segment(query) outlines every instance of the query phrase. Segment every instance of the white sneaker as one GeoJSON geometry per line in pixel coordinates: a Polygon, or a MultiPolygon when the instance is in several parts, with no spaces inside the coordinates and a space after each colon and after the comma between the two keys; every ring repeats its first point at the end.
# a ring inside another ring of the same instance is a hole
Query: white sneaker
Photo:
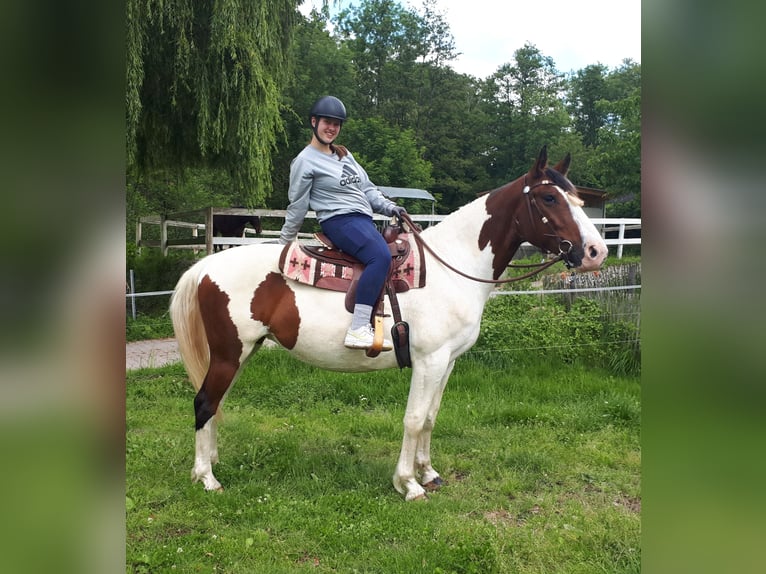
{"type": "MultiPolygon", "coordinates": [[[[357,329],[353,329],[349,328],[345,337],[344,344],[347,348],[358,349],[368,349],[372,347],[374,338],[374,332],[370,324],[366,324],[357,329]]],[[[392,342],[384,337],[383,341],[382,350],[387,351],[393,348],[392,342]]]]}

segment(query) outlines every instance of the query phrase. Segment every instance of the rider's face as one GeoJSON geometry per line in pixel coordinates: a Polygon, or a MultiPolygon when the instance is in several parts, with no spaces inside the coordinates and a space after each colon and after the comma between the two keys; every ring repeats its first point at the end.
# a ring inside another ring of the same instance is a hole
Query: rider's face
{"type": "Polygon", "coordinates": [[[342,124],[340,120],[333,118],[320,117],[313,120],[316,122],[317,131],[322,140],[330,144],[339,134],[342,124]]]}

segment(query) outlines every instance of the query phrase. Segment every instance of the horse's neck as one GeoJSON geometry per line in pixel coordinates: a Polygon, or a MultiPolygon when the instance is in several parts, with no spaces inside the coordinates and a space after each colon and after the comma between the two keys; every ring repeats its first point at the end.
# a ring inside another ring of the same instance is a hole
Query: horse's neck
{"type": "Polygon", "coordinates": [[[507,264],[522,242],[516,236],[513,225],[509,224],[501,245],[480,245],[480,238],[483,227],[490,217],[486,207],[487,196],[483,196],[455,211],[437,225],[427,229],[424,238],[438,255],[454,267],[469,275],[484,279],[492,279],[497,261],[507,258],[503,265],[507,264]],[[504,251],[498,257],[498,250],[504,251]]]}

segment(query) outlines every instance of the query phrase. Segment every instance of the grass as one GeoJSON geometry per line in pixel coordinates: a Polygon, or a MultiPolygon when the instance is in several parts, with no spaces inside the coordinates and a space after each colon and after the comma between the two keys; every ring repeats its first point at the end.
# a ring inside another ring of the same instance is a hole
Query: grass
{"type": "Polygon", "coordinates": [[[138,315],[135,320],[129,316],[126,319],[126,341],[129,342],[153,339],[169,338],[174,337],[174,330],[168,312],[166,311],[158,316],[144,315],[138,315]]]}
{"type": "Polygon", "coordinates": [[[225,492],[209,493],[189,481],[193,455],[193,392],[180,365],[129,372],[127,384],[127,572],[326,573],[636,573],[640,571],[640,391],[637,377],[620,377],[575,366],[536,365],[521,367],[505,362],[461,358],[447,388],[433,438],[432,456],[447,485],[424,502],[405,503],[390,482],[399,451],[410,370],[362,374],[336,374],[309,367],[276,350],[260,352],[228,395],[219,432],[220,463],[214,468],[225,492]]]}

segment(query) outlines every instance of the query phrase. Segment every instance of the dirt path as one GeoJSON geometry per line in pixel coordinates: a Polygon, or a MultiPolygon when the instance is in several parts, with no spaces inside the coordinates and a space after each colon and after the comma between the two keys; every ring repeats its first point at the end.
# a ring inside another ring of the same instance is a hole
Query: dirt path
{"type": "Polygon", "coordinates": [[[166,339],[160,339],[130,342],[126,346],[126,370],[133,370],[141,368],[154,368],[181,361],[177,344],[174,338],[168,338],[166,339]]]}

